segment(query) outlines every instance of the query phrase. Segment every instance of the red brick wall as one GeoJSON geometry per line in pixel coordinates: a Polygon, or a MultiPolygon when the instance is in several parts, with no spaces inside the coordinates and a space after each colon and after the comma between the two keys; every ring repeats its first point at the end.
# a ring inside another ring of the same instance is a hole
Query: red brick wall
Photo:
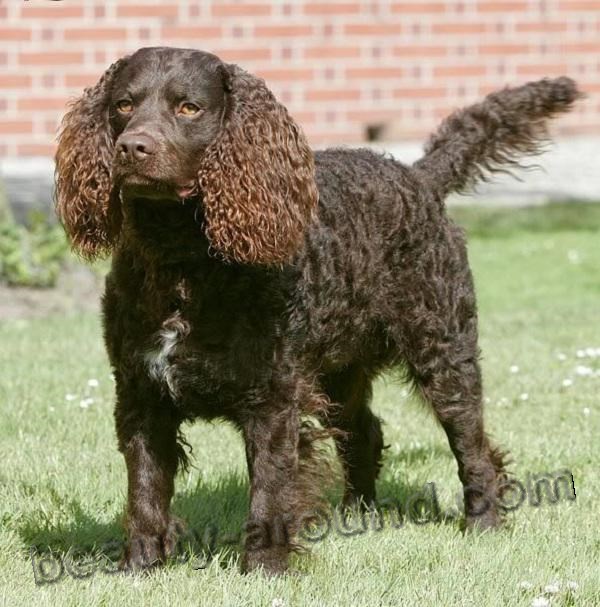
{"type": "Polygon", "coordinates": [[[93,83],[112,60],[141,46],[164,45],[195,47],[208,50],[263,76],[304,127],[313,144],[364,141],[367,126],[391,122],[397,139],[422,137],[452,108],[474,100],[495,88],[540,77],[568,74],[578,79],[590,97],[560,125],[569,132],[600,133],[600,0],[466,0],[460,1],[326,0],[163,0],[159,2],[148,0],[0,0],[0,156],[51,155],[56,128],[66,100],[93,83]]]}

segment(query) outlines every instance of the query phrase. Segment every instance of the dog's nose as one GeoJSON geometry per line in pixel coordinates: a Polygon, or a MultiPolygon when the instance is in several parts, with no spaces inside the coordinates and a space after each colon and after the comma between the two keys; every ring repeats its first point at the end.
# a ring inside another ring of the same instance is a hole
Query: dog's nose
{"type": "Polygon", "coordinates": [[[157,146],[156,141],[150,136],[143,134],[132,134],[123,135],[119,141],[119,149],[121,154],[128,156],[132,159],[140,161],[155,153],[157,146]]]}

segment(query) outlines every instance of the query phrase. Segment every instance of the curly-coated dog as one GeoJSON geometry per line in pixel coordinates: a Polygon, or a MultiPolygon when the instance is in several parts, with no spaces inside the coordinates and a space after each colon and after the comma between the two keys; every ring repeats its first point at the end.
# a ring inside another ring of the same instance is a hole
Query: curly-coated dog
{"type": "Polygon", "coordinates": [[[64,118],[56,159],[57,211],[77,250],[88,259],[112,252],[112,266],[103,300],[105,342],[116,379],[116,430],[128,471],[127,546],[121,565],[126,569],[146,568],[163,561],[175,547],[177,526],[169,510],[177,467],[187,463],[180,426],[184,420],[223,418],[233,423],[244,436],[250,481],[250,507],[242,566],[245,571],[262,566],[271,574],[285,570],[299,530],[319,502],[326,461],[316,441],[333,434],[344,469],[346,502],[373,503],[383,444],[380,421],[369,409],[372,379],[382,370],[402,365],[446,432],[464,489],[467,526],[489,528],[499,524],[498,489],[504,474],[502,453],[491,444],[484,430],[475,297],[463,233],[447,216],[443,199],[504,165],[515,165],[518,154],[536,152],[547,136],[547,119],[570,108],[579,93],[571,79],[544,80],[489,95],[483,102],[452,114],[429,141],[423,158],[410,167],[366,149],[331,149],[312,153],[299,127],[260,79],[206,52],[170,48],[145,48],[112,64],[97,84],[78,98],[64,118]]]}

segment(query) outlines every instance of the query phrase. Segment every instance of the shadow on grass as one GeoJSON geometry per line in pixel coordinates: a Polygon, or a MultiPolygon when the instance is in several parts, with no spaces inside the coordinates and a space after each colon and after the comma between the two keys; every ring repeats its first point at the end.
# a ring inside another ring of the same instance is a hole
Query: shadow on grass
{"type": "MultiPolygon", "coordinates": [[[[248,484],[246,479],[236,475],[232,475],[217,483],[207,484],[200,482],[190,491],[176,493],[172,503],[172,512],[185,522],[185,530],[180,540],[177,557],[171,564],[191,562],[195,569],[203,569],[216,554],[222,567],[230,566],[241,552],[243,544],[243,530],[248,508],[248,484]]],[[[53,523],[51,512],[46,508],[21,519],[16,525],[18,534],[27,548],[32,559],[50,556],[57,561],[68,559],[109,559],[115,564],[123,547],[125,538],[122,517],[115,517],[111,522],[100,522],[93,512],[82,507],[79,501],[59,494],[48,482],[41,490],[50,494],[52,508],[69,523],[53,523]]],[[[424,485],[402,483],[388,478],[384,474],[378,483],[378,502],[397,505],[404,521],[401,525],[393,525],[385,519],[383,526],[394,526],[398,529],[411,520],[408,512],[413,502],[423,496],[424,485]]],[[[421,447],[386,456],[384,466],[403,467],[417,465],[434,457],[450,457],[442,447],[433,446],[427,448],[421,447]]],[[[348,528],[338,515],[336,494],[331,493],[326,496],[331,509],[330,533],[337,532],[342,537],[349,537],[357,533],[347,533],[348,528]]],[[[429,514],[430,522],[437,523],[454,523],[446,517],[429,514]]],[[[39,485],[23,488],[32,498],[41,491],[39,485]]]]}

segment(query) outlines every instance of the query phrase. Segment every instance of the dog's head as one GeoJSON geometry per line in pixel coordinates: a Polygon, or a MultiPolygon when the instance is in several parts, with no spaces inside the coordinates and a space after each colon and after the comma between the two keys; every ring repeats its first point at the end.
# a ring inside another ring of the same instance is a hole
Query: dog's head
{"type": "Polygon", "coordinates": [[[313,155],[300,129],[261,80],[205,52],[167,48],[145,48],[111,65],[95,86],[86,90],[63,119],[56,158],[56,207],[76,250],[89,259],[111,251],[119,236],[127,199],[158,199],[172,205],[183,199],[196,197],[202,214],[205,232],[211,247],[225,259],[246,263],[279,264],[289,259],[301,244],[305,228],[317,203],[313,155]]]}

